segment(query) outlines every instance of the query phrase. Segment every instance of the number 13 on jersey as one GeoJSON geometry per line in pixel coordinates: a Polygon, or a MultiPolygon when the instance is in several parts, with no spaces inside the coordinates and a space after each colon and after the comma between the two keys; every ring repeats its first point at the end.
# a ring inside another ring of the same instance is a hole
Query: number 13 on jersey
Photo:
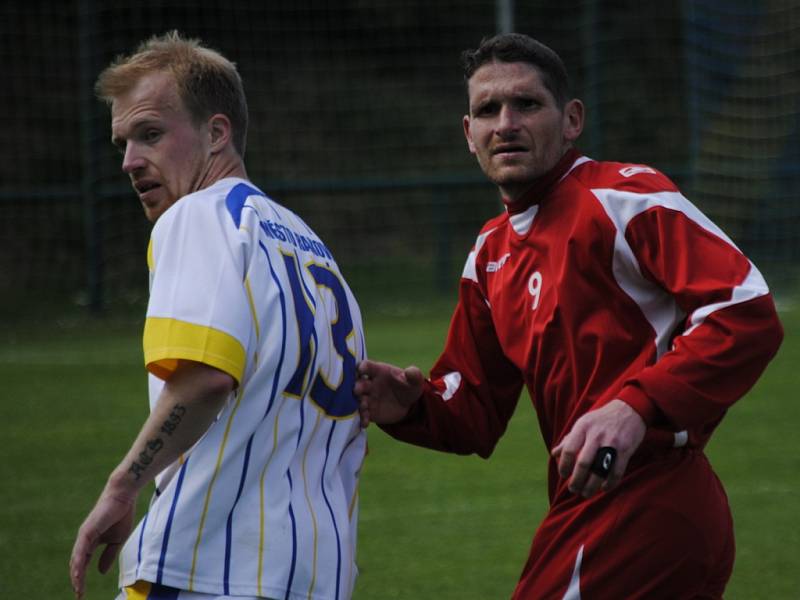
{"type": "Polygon", "coordinates": [[[348,417],[356,412],[358,404],[353,392],[356,369],[355,356],[347,344],[355,333],[346,291],[337,274],[329,268],[312,262],[305,267],[318,287],[327,288],[334,301],[334,314],[326,318],[328,326],[327,331],[318,331],[315,327],[315,315],[319,310],[325,313],[324,300],[319,296],[314,304],[302,280],[297,259],[294,255],[283,254],[284,262],[290,283],[300,339],[300,354],[297,367],[285,391],[293,396],[302,397],[305,383],[311,379],[310,399],[328,415],[334,418],[348,417]],[[340,365],[323,364],[318,361],[320,344],[332,344],[336,354],[342,360],[340,365]],[[313,364],[314,372],[308,373],[313,364]]]}

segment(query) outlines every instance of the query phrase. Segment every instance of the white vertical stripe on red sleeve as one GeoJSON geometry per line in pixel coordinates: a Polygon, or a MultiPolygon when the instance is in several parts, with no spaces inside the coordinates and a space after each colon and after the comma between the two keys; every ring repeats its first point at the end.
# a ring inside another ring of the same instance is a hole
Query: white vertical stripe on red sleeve
{"type": "MultiPolygon", "coordinates": [[[[671,191],[647,193],[640,193],[610,189],[594,189],[593,193],[616,228],[613,273],[620,286],[639,306],[655,331],[658,357],[666,352],[670,334],[684,316],[674,300],[668,293],[642,276],[638,261],[625,236],[627,226],[633,218],[651,208],[660,207],[678,211],[702,228],[738,250],[733,241],[716,225],[680,193],[671,191]]],[[[733,289],[730,300],[701,307],[690,316],[690,326],[684,334],[688,334],[710,314],[725,307],[750,300],[768,293],[766,282],[754,265],[750,262],[750,272],[744,281],[733,289]]]]}
{"type": "Polygon", "coordinates": [[[608,189],[591,190],[616,228],[612,271],[622,290],[635,301],[654,330],[656,335],[655,341],[658,357],[667,351],[669,338],[676,325],[684,316],[674,299],[664,290],[643,277],[637,258],[625,237],[626,228],[631,219],[652,206],[663,205],[657,198],[660,194],[640,194],[608,189]]]}
{"type": "Polygon", "coordinates": [[[692,313],[689,320],[690,325],[683,335],[687,335],[703,322],[707,316],[714,312],[730,306],[748,301],[761,296],[766,295],[769,291],[767,284],[762,275],[751,261],[750,266],[750,270],[745,280],[738,286],[734,288],[730,300],[701,307],[692,313]]]}
{"type": "Polygon", "coordinates": [[[479,235],[476,240],[474,247],[469,254],[462,274],[462,278],[471,280],[477,283],[478,281],[477,277],[476,262],[477,253],[478,253],[489,235],[497,229],[493,228],[479,235]]]}

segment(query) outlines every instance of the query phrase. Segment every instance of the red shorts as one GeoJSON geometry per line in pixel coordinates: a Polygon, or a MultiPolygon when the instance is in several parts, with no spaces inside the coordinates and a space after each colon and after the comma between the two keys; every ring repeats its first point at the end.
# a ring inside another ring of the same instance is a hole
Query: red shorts
{"type": "Polygon", "coordinates": [[[677,600],[695,598],[721,598],[732,570],[735,551],[732,520],[726,494],[703,453],[699,451],[680,449],[633,463],[620,485],[609,493],[600,493],[588,500],[572,495],[561,481],[554,502],[534,537],[528,561],[513,596],[514,600],[571,600],[618,599],[677,600]]]}

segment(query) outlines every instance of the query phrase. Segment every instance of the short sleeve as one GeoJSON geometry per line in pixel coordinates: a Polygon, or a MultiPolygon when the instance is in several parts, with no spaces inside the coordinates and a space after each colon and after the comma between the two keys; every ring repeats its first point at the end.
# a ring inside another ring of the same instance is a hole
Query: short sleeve
{"type": "Polygon", "coordinates": [[[180,360],[189,360],[203,363],[226,372],[241,383],[246,367],[246,355],[251,327],[251,315],[244,282],[246,244],[226,210],[223,203],[213,196],[201,192],[184,198],[161,216],[153,230],[148,258],[151,270],[151,288],[143,341],[145,364],[150,372],[162,379],[168,378],[180,360]]]}

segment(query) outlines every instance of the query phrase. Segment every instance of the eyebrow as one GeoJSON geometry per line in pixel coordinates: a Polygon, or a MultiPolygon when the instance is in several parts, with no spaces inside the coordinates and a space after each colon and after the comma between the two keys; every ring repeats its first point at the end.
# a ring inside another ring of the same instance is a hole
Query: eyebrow
{"type": "Polygon", "coordinates": [[[127,136],[112,135],[111,141],[113,145],[119,148],[123,148],[126,140],[133,136],[142,129],[152,125],[159,125],[160,122],[156,119],[148,118],[146,117],[139,121],[135,121],[129,130],[129,135],[127,136]]]}

